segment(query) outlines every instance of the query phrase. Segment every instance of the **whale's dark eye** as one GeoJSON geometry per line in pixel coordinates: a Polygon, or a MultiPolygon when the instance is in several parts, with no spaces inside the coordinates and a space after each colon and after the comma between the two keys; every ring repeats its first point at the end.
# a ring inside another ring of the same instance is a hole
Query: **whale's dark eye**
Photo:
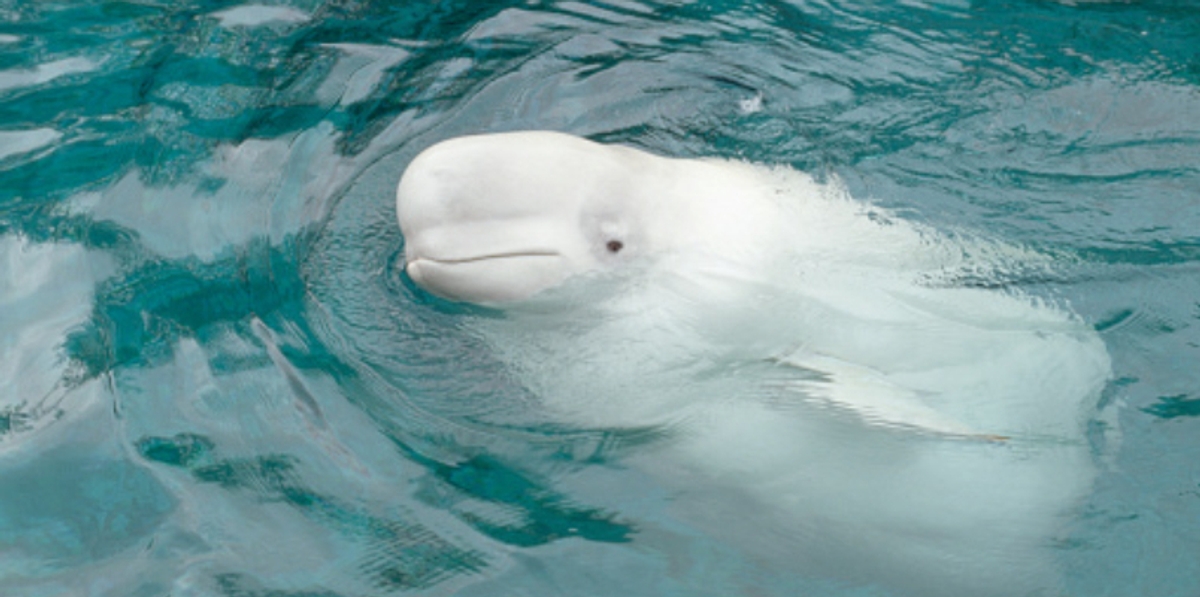
{"type": "Polygon", "coordinates": [[[612,253],[616,253],[622,250],[623,246],[623,243],[617,240],[609,240],[606,245],[607,250],[612,253]]]}

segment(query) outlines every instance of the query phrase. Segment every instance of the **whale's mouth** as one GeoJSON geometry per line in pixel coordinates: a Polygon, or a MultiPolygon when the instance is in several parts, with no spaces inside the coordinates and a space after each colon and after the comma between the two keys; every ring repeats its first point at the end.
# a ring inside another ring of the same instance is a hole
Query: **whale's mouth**
{"type": "Polygon", "coordinates": [[[567,260],[560,252],[548,250],[524,250],[489,253],[470,256],[436,257],[416,255],[406,260],[405,270],[411,280],[425,290],[435,295],[452,300],[479,303],[500,303],[525,299],[542,290],[560,284],[567,276],[567,260]]]}
{"type": "Polygon", "coordinates": [[[528,251],[518,251],[494,253],[464,257],[433,257],[424,255],[407,259],[406,268],[417,262],[427,262],[447,265],[472,263],[493,260],[546,257],[562,257],[557,251],[545,250],[530,250],[528,251]]]}

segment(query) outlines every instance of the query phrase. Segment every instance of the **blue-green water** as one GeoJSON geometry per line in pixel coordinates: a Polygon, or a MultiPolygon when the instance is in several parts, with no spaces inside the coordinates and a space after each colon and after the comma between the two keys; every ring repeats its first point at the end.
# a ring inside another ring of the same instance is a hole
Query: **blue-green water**
{"type": "Polygon", "coordinates": [[[1102,334],[1115,372],[1102,400],[1115,406],[1121,442],[1095,446],[1099,477],[1057,553],[1067,595],[1194,596],[1200,578],[1200,7],[1187,1],[679,2],[437,2],[314,1],[255,6],[221,2],[0,2],[0,595],[356,596],[389,594],[538,595],[885,595],[889,588],[800,577],[670,516],[671,491],[611,456],[612,436],[490,416],[530,397],[455,320],[459,310],[416,291],[394,268],[403,246],[394,218],[394,186],[411,156],[437,140],[471,132],[550,128],[672,155],[741,158],[841,176],[854,194],[934,226],[979,231],[1056,256],[1058,275],[1015,280],[1025,291],[1065,300],[1102,334]]]}

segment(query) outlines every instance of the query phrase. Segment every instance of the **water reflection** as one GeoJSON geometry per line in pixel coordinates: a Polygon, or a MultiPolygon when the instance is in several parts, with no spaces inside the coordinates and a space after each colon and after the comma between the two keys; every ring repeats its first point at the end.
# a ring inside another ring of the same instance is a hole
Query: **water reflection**
{"type": "Polygon", "coordinates": [[[0,92],[3,92],[24,87],[30,87],[45,84],[64,76],[95,71],[100,65],[85,57],[76,57],[57,60],[37,65],[31,69],[13,69],[0,71],[0,92]]]}
{"type": "Polygon", "coordinates": [[[1120,405],[1124,440],[1105,447],[1097,486],[1069,538],[1056,550],[1069,591],[1088,595],[1174,595],[1196,586],[1196,440],[1196,200],[1196,12],[1186,3],[904,3],[904,7],[854,2],[553,2],[399,3],[341,0],[280,5],[189,3],[20,4],[0,8],[0,382],[0,543],[10,547],[0,565],[0,591],[18,594],[368,594],[405,590],[448,593],[845,594],[860,590],[763,561],[681,519],[669,506],[681,497],[662,477],[626,469],[621,459],[661,440],[658,436],[565,428],[539,415],[538,399],[457,322],[464,312],[417,293],[393,268],[402,246],[391,205],[395,182],[408,159],[437,139],[484,130],[555,128],[681,156],[722,155],[840,174],[854,192],[945,230],[983,230],[1051,255],[1062,268],[1015,282],[1027,291],[1067,302],[1101,329],[1118,377],[1104,399],[1120,405]]]}

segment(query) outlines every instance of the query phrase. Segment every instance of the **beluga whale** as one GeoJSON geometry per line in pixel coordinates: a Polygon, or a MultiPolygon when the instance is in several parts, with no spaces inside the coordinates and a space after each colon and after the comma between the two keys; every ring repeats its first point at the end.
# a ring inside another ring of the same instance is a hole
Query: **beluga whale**
{"type": "Polygon", "coordinates": [[[1054,595],[1063,591],[1057,551],[1097,472],[1086,431],[1110,375],[1109,355],[1099,335],[1064,304],[999,282],[1010,272],[1054,265],[1047,256],[977,235],[938,231],[852,197],[835,177],[822,181],[791,168],[717,159],[672,158],[556,132],[527,131],[456,137],[430,146],[410,162],[397,187],[396,211],[404,242],[404,270],[416,287],[445,300],[481,305],[488,313],[463,312],[463,328],[480,336],[551,421],[579,429],[654,430],[660,439],[613,455],[671,488],[679,516],[788,570],[877,587],[896,595],[1054,595]]]}

